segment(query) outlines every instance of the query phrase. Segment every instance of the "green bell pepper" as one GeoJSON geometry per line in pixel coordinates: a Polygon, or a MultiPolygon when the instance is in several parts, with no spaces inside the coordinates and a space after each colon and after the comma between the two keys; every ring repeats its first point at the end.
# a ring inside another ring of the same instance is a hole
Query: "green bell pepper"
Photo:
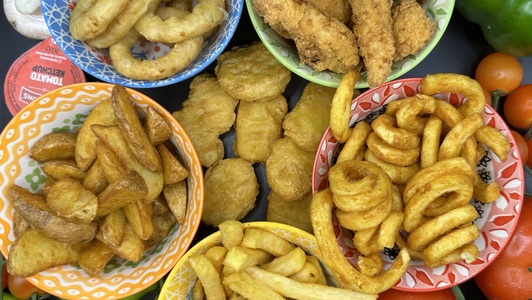
{"type": "Polygon", "coordinates": [[[456,0],[456,8],[462,15],[466,19],[480,26],[486,40],[495,50],[515,56],[523,56],[532,55],[532,36],[531,32],[532,26],[532,1],[528,0],[456,0]]]}

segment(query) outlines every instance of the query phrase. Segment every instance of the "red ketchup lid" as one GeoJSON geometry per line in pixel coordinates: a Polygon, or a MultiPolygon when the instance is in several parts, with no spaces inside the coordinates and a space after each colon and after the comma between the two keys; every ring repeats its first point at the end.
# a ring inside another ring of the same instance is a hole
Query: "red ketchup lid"
{"type": "Polygon", "coordinates": [[[59,48],[51,37],[49,37],[38,44],[19,57],[11,66],[6,76],[4,86],[4,95],[6,103],[12,115],[16,115],[20,110],[33,100],[45,93],[62,86],[78,83],[85,82],[85,78],[82,70],[70,61],[59,48]]]}

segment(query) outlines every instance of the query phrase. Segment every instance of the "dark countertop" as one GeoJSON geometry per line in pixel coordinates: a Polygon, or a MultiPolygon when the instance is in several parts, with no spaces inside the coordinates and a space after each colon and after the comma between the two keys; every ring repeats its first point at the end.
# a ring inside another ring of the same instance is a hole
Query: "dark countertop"
{"type": "MultiPolygon", "coordinates": [[[[415,77],[423,77],[429,73],[450,72],[473,76],[476,66],[482,57],[494,51],[485,41],[478,26],[465,20],[455,11],[447,30],[434,50],[417,66],[411,71],[402,76],[402,78],[415,77]]],[[[7,21],[3,12],[0,17],[0,25],[2,36],[0,40],[0,75],[2,86],[10,65],[22,54],[38,43],[39,41],[26,38],[15,31],[7,21]]],[[[190,79],[181,83],[170,86],[154,89],[142,89],[141,91],[160,103],[169,111],[174,111],[180,108],[181,102],[187,98],[190,79]]],[[[228,48],[258,40],[246,10],[244,11],[238,28],[228,48]]],[[[460,285],[466,299],[486,299],[471,280],[460,285]]],[[[0,128],[3,129],[10,120],[12,116],[6,105],[3,93],[0,103],[0,128]]],[[[519,58],[524,68],[524,76],[523,83],[532,83],[532,57],[519,58]]],[[[243,220],[265,220],[265,203],[257,203],[257,207],[243,220]]],[[[287,99],[295,93],[299,92],[304,80],[293,75],[293,79],[287,89],[287,99]]],[[[216,229],[202,224],[193,243],[199,241],[216,229]]],[[[153,299],[155,293],[151,293],[143,299],[153,299]]],[[[86,75],[87,81],[96,81],[93,77],[86,75]]],[[[213,70],[212,64],[207,70],[213,70]]],[[[526,182],[530,182],[529,177],[526,182]]]]}

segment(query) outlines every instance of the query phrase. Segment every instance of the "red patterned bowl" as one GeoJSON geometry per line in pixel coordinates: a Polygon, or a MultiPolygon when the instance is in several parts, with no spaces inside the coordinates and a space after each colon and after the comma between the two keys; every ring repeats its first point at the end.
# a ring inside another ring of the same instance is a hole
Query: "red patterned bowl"
{"type": "MultiPolygon", "coordinates": [[[[393,288],[408,291],[433,291],[452,287],[468,280],[487,266],[506,245],[516,225],[520,212],[524,186],[523,169],[516,144],[505,122],[490,106],[486,106],[483,115],[485,123],[499,130],[509,139],[511,146],[506,162],[501,162],[490,150],[486,150],[486,155],[478,162],[477,171],[486,182],[498,181],[501,191],[500,197],[493,204],[483,204],[472,198],[470,203],[475,206],[480,216],[474,223],[481,229],[481,236],[474,242],[479,250],[479,258],[470,264],[463,262],[451,264],[436,268],[428,268],[420,261],[411,261],[406,272],[393,288]]],[[[418,92],[422,78],[413,78],[393,81],[365,92],[352,101],[350,126],[363,119],[372,120],[384,112],[384,105],[393,100],[412,96],[418,92]]],[[[339,148],[339,144],[328,128],[321,141],[314,165],[312,184],[313,193],[328,187],[328,170],[334,164],[339,148]]],[[[352,243],[352,233],[335,223],[338,242],[342,247],[346,258],[352,263],[356,262],[358,254],[352,243]]],[[[454,105],[460,104],[465,100],[462,94],[439,94],[434,97],[445,99],[454,105]]],[[[382,256],[388,266],[393,262],[399,250],[395,248],[383,251],[382,256]]]]}

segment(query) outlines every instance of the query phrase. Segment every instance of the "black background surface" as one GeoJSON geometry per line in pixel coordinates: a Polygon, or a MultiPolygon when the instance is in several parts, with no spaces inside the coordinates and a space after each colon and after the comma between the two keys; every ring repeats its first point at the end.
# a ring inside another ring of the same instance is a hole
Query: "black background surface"
{"type": "MultiPolygon", "coordinates": [[[[475,69],[481,58],[494,51],[485,41],[478,26],[465,20],[459,13],[455,11],[448,27],[440,42],[430,54],[418,65],[400,78],[423,77],[430,73],[451,72],[474,76],[475,69]]],[[[0,83],[3,87],[6,75],[10,66],[18,57],[38,43],[39,41],[26,38],[16,32],[8,22],[2,9],[0,20],[0,83]]],[[[190,79],[181,83],[154,89],[138,89],[157,101],[169,111],[173,112],[181,107],[181,103],[188,97],[190,79]]],[[[227,49],[259,40],[252,25],[246,10],[244,8],[239,26],[227,49]]],[[[268,192],[267,188],[260,191],[256,207],[242,221],[265,220],[267,203],[264,199],[268,192]]],[[[293,74],[292,80],[286,90],[285,95],[292,107],[306,82],[306,81],[293,74]]],[[[459,285],[466,299],[486,299],[476,286],[472,280],[459,285]]],[[[2,91],[0,105],[0,131],[4,128],[11,119],[12,115],[6,105],[3,92],[2,91]]],[[[524,71],[523,83],[532,83],[532,57],[519,58],[523,65],[524,71]]],[[[201,224],[193,243],[197,242],[216,230],[212,227],[201,224]]],[[[264,169],[258,166],[256,170],[260,181],[264,179],[264,169]]],[[[143,299],[154,299],[156,293],[150,293],[143,299]]],[[[225,135],[224,141],[232,139],[231,132],[225,135]]],[[[97,81],[91,76],[86,74],[86,81],[97,81]]],[[[214,65],[210,65],[205,72],[212,72],[214,65]]],[[[530,182],[529,176],[526,182],[530,182]]]]}

